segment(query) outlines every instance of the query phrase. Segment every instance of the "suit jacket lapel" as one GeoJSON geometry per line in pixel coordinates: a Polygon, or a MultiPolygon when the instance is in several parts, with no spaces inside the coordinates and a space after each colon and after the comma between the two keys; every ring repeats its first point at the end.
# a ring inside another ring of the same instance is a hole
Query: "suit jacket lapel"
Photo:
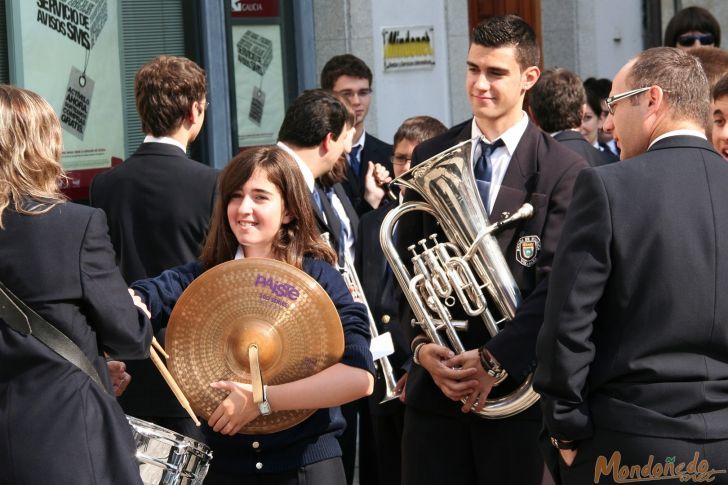
{"type": "Polygon", "coordinates": [[[336,194],[345,210],[346,214],[349,219],[354,238],[356,240],[358,231],[358,227],[359,219],[358,215],[345,191],[344,187],[339,183],[338,183],[333,186],[334,193],[336,194]]]}
{"type": "MultiPolygon", "coordinates": [[[[514,213],[527,201],[529,196],[536,186],[538,179],[538,169],[536,165],[539,136],[538,129],[529,121],[528,126],[517,146],[508,166],[491,214],[491,222],[495,222],[501,219],[506,213],[510,215],[514,213]]],[[[496,235],[500,248],[504,254],[513,238],[518,224],[499,231],[496,235]]]]}

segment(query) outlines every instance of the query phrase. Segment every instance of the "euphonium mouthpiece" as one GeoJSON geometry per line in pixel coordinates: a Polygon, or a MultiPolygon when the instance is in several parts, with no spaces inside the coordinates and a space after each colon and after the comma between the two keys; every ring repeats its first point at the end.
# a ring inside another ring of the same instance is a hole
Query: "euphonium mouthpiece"
{"type": "Polygon", "coordinates": [[[524,203],[514,215],[513,218],[516,219],[527,219],[533,216],[534,212],[534,207],[529,203],[524,203]]]}

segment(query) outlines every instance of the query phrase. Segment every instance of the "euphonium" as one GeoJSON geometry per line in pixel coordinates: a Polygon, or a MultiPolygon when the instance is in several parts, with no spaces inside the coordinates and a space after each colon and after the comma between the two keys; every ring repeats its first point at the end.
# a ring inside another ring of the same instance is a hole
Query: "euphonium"
{"type": "MultiPolygon", "coordinates": [[[[398,177],[393,183],[418,192],[426,202],[407,202],[392,210],[384,219],[380,232],[380,242],[384,252],[415,316],[415,324],[422,326],[429,339],[435,344],[446,345],[439,331],[445,331],[452,350],[458,354],[465,351],[456,331],[449,309],[457,297],[468,316],[481,316],[489,333],[493,336],[499,331],[498,323],[512,320],[521,301],[521,295],[493,234],[502,227],[532,216],[534,207],[526,203],[515,213],[506,219],[490,224],[478,191],[471,158],[472,144],[480,142],[478,137],[459,144],[431,158],[398,177]],[[413,211],[422,211],[430,214],[438,220],[449,242],[438,242],[435,235],[430,236],[434,244],[429,248],[425,239],[418,242],[422,250],[418,254],[415,245],[410,246],[414,275],[411,275],[397,252],[393,240],[393,230],[400,217],[413,211]],[[503,319],[497,321],[490,310],[483,288],[503,319]]],[[[511,393],[502,397],[489,399],[479,415],[485,418],[505,418],[525,410],[538,400],[538,395],[532,390],[532,374],[511,393]]]]}

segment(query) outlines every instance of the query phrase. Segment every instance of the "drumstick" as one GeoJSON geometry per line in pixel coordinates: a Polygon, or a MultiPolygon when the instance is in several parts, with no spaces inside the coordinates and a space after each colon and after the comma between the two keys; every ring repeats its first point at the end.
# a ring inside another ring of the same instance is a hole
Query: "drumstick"
{"type": "Polygon", "coordinates": [[[164,363],[159,356],[153,345],[150,349],[150,355],[151,359],[160,372],[179,402],[198,427],[201,425],[190,405],[188,401],[164,363]]]}
{"type": "Polygon", "coordinates": [[[162,354],[165,358],[165,359],[169,359],[169,356],[161,345],[153,335],[152,342],[152,344],[156,349],[158,352],[162,354]]]}

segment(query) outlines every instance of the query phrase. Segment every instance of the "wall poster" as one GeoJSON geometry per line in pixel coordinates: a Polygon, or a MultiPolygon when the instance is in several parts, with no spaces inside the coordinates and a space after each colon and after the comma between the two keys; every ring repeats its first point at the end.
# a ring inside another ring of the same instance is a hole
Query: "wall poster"
{"type": "Polygon", "coordinates": [[[37,0],[8,3],[12,20],[11,37],[11,70],[15,84],[36,92],[50,102],[60,119],[63,130],[63,165],[65,170],[80,170],[110,167],[112,157],[124,157],[124,122],[122,98],[118,4],[117,0],[37,0]]]}
{"type": "Polygon", "coordinates": [[[281,29],[279,25],[251,25],[232,25],[233,57],[237,112],[238,147],[256,145],[276,143],[279,129],[285,114],[284,76],[281,46],[281,29]]]}

